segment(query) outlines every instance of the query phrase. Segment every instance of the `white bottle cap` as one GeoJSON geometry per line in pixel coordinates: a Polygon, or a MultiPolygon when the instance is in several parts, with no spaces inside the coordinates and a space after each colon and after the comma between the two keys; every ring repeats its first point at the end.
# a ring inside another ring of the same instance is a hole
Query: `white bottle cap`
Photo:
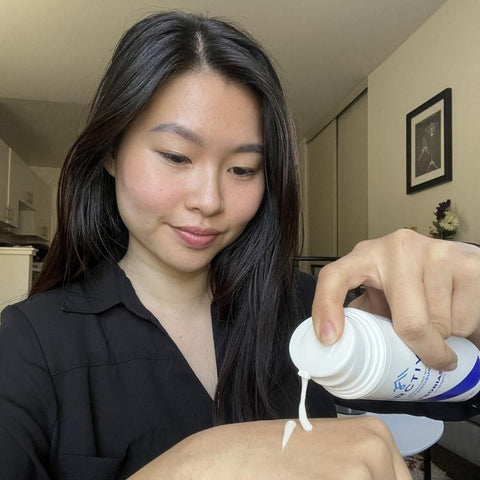
{"type": "Polygon", "coordinates": [[[322,344],[318,339],[314,331],[311,317],[299,325],[292,335],[289,348],[292,361],[298,369],[308,373],[312,380],[320,384],[333,394],[346,398],[358,398],[375,388],[377,374],[379,373],[379,361],[384,349],[372,344],[372,339],[375,343],[380,333],[374,332],[374,337],[364,334],[365,321],[359,321],[350,309],[345,309],[346,320],[342,337],[334,344],[327,346],[322,344]]]}
{"type": "Polygon", "coordinates": [[[357,358],[354,360],[351,358],[353,353],[353,337],[352,326],[346,322],[345,326],[344,333],[340,339],[332,345],[327,346],[322,344],[318,339],[314,331],[313,326],[312,319],[310,318],[301,323],[295,331],[291,339],[289,349],[292,360],[299,370],[306,371],[313,380],[321,379],[322,385],[336,385],[342,382],[345,376],[355,376],[355,370],[361,370],[363,362],[357,358]]]}

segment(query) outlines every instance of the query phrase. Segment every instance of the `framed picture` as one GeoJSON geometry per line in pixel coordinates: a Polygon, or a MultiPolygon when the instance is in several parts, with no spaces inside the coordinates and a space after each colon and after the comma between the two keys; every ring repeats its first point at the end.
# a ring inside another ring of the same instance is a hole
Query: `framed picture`
{"type": "Polygon", "coordinates": [[[452,180],[452,93],[451,88],[447,88],[406,115],[406,138],[407,142],[406,149],[406,189],[409,194],[452,180]]]}

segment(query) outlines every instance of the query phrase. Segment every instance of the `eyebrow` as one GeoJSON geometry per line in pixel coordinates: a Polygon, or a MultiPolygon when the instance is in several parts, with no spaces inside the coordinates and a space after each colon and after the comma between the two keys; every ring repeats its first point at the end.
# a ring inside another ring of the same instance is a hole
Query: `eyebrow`
{"type": "MultiPolygon", "coordinates": [[[[162,123],[157,125],[150,130],[150,132],[165,132],[172,133],[178,135],[187,140],[200,146],[205,146],[200,136],[191,130],[179,124],[169,122],[171,123],[162,123]]],[[[258,143],[250,143],[248,144],[243,144],[234,149],[233,153],[259,153],[263,155],[264,151],[263,145],[258,143]]]]}

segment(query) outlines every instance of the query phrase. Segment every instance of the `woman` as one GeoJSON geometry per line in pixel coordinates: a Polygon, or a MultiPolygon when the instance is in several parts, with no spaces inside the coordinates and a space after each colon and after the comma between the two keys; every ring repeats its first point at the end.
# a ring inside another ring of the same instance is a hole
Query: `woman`
{"type": "MultiPolygon", "coordinates": [[[[94,100],[87,125],[65,160],[59,187],[58,229],[41,275],[29,299],[3,311],[0,338],[0,469],[2,479],[125,478],[137,471],[133,478],[291,478],[342,478],[405,479],[410,477],[386,427],[369,419],[342,421],[331,419],[316,420],[313,433],[297,432],[283,455],[280,450],[283,419],[296,416],[299,386],[287,353],[288,339],[295,325],[309,314],[316,287],[311,279],[294,272],[292,258],[297,252],[299,200],[294,134],[281,87],[268,58],[252,39],[226,22],[179,13],[164,13],[142,20],[123,36],[94,100]]],[[[359,307],[383,311],[387,306],[380,292],[385,291],[397,328],[418,351],[441,343],[441,336],[452,332],[470,336],[478,327],[480,307],[474,304],[469,326],[430,309],[432,287],[443,289],[453,280],[455,288],[450,310],[454,312],[458,295],[473,301],[479,286],[480,257],[474,247],[454,246],[401,232],[363,244],[319,277],[313,314],[323,342],[334,342],[342,332],[342,302],[347,290],[364,282],[370,293],[357,301],[359,307]],[[438,252],[450,251],[462,274],[438,264],[438,252]],[[419,312],[434,323],[412,320],[417,311],[403,306],[408,299],[419,312]],[[397,285],[398,272],[415,285],[409,300],[410,285],[397,285]],[[438,325],[440,333],[430,341],[423,331],[432,330],[438,325]],[[408,255],[419,263],[403,267],[408,255]],[[417,292],[423,278],[425,295],[417,292]],[[447,280],[439,286],[438,273],[447,280]]],[[[335,417],[334,401],[322,388],[312,385],[307,406],[312,417],[335,417]]],[[[413,412],[459,418],[474,414],[474,402],[445,407],[403,407],[413,412]]],[[[427,359],[434,363],[453,363],[446,348],[427,359]]],[[[386,410],[388,406],[371,402],[367,406],[386,410]]]]}

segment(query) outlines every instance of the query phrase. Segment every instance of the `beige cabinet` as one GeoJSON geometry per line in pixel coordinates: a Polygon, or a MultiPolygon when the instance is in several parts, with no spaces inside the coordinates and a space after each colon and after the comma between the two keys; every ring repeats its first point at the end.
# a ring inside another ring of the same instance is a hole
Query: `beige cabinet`
{"type": "Polygon", "coordinates": [[[52,196],[50,187],[19,157],[17,153],[0,140],[0,220],[9,232],[15,235],[33,237],[43,240],[50,240],[50,221],[52,196]]]}
{"type": "Polygon", "coordinates": [[[11,227],[18,227],[20,203],[20,201],[30,208],[28,201],[32,200],[26,191],[26,186],[31,180],[30,172],[33,173],[15,152],[2,141],[0,147],[1,152],[0,161],[0,169],[4,174],[1,186],[2,193],[0,196],[2,202],[0,210],[2,215],[1,220],[10,227],[9,231],[16,232],[11,227]]]}
{"type": "Polygon", "coordinates": [[[18,155],[14,150],[11,150],[10,183],[10,199],[14,205],[19,204],[18,208],[35,209],[36,198],[34,194],[34,187],[35,173],[30,168],[18,155]]]}
{"type": "Polygon", "coordinates": [[[21,226],[21,212],[25,210],[34,211],[34,206],[33,185],[34,173],[29,167],[18,155],[12,148],[10,152],[9,179],[9,194],[8,205],[10,217],[10,224],[18,228],[13,233],[17,234],[21,226]]]}
{"type": "Polygon", "coordinates": [[[0,312],[8,305],[20,301],[27,297],[32,285],[32,268],[33,256],[37,250],[30,247],[10,247],[6,248],[2,247],[0,250],[0,312]]]}
{"type": "Polygon", "coordinates": [[[39,176],[35,174],[34,193],[36,200],[35,206],[36,210],[36,231],[38,236],[47,239],[51,239],[51,227],[50,229],[51,221],[52,197],[51,188],[39,176]]]}
{"type": "Polygon", "coordinates": [[[47,241],[50,237],[51,194],[50,187],[31,170],[32,175],[29,179],[28,190],[23,189],[23,195],[28,194],[29,202],[19,201],[19,218],[18,227],[15,234],[21,236],[34,236],[47,241]]]}

